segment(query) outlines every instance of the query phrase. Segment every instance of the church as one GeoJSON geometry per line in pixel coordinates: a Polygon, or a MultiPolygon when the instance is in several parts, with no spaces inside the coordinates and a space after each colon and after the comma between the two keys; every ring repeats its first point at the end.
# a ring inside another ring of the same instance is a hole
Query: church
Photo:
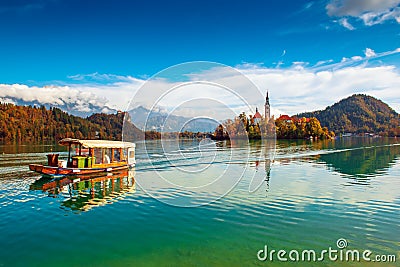
{"type": "MultiPolygon", "coordinates": [[[[269,95],[267,90],[266,95],[266,97],[264,107],[264,117],[266,120],[268,122],[270,118],[270,110],[269,95]]],[[[259,112],[257,106],[256,108],[256,112],[253,117],[254,123],[256,124],[260,123],[262,119],[262,115],[259,112]]]]}

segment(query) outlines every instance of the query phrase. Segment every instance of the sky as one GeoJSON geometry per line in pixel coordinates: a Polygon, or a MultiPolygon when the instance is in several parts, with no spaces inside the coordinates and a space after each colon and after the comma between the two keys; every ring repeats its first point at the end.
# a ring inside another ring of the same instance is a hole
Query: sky
{"type": "MultiPolygon", "coordinates": [[[[154,81],[161,77],[164,69],[187,62],[198,61],[222,64],[213,68],[213,74],[204,76],[204,68],[188,70],[191,79],[202,77],[212,82],[218,82],[226,67],[230,67],[244,75],[260,90],[256,97],[246,96],[246,87],[236,89],[246,100],[251,107],[262,107],[266,90],[270,91],[270,98],[273,114],[292,114],[320,109],[354,93],[365,93],[382,99],[400,113],[400,0],[332,0],[310,1],[295,0],[265,1],[260,0],[238,1],[217,0],[169,1],[102,0],[92,1],[64,0],[0,0],[0,102],[36,101],[45,104],[75,103],[75,108],[87,112],[92,111],[89,103],[109,109],[126,109],[129,103],[134,103],[136,94],[150,78],[154,81]]],[[[182,116],[194,111],[189,108],[176,109],[176,103],[164,103],[166,109],[182,110],[182,116]]],[[[143,96],[154,100],[155,90],[147,86],[143,96]]],[[[245,109],[245,105],[234,104],[235,112],[245,109]]],[[[166,83],[176,85],[176,80],[161,80],[166,83]]],[[[219,99],[219,92],[214,92],[212,98],[219,99]]],[[[150,102],[141,104],[151,107],[154,103],[150,102]]],[[[200,90],[189,86],[186,90],[200,90]]],[[[232,81],[238,77],[232,72],[232,81]]]]}

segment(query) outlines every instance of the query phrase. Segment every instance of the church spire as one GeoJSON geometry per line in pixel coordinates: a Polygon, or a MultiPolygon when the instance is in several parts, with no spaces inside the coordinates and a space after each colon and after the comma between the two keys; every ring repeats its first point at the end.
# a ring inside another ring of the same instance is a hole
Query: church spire
{"type": "Polygon", "coordinates": [[[267,89],[266,96],[266,101],[264,106],[265,108],[265,116],[264,116],[267,121],[270,119],[270,108],[269,97],[269,93],[267,89]]]}

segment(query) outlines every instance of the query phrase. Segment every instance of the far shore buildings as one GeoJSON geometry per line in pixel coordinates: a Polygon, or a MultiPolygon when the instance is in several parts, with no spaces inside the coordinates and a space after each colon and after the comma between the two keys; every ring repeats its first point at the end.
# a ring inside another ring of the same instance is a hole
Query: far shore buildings
{"type": "MultiPolygon", "coordinates": [[[[256,125],[260,123],[261,122],[263,118],[265,118],[266,122],[270,121],[271,115],[269,99],[269,93],[267,90],[266,95],[264,107],[264,117],[260,113],[258,109],[258,107],[256,107],[256,111],[254,115],[250,115],[250,120],[252,125],[256,125]]],[[[276,119],[286,121],[286,123],[293,123],[299,119],[295,116],[291,117],[291,116],[284,114],[280,114],[280,116],[276,119]]],[[[310,119],[309,118],[305,118],[304,122],[309,123],[310,119]]]]}

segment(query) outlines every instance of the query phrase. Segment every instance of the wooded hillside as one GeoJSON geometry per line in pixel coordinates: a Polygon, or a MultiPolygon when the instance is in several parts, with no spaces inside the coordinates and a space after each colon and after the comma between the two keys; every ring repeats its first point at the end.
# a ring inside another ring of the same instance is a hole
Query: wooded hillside
{"type": "MultiPolygon", "coordinates": [[[[40,107],[24,106],[18,106],[11,104],[6,104],[0,103],[0,141],[5,142],[29,142],[52,141],[57,141],[62,138],[95,139],[121,140],[124,113],[114,114],[94,114],[87,118],[83,118],[71,115],[57,108],[46,109],[44,106],[40,107]]],[[[135,137],[144,133],[133,125],[130,125],[131,131],[135,137]]]]}
{"type": "Polygon", "coordinates": [[[350,133],[375,133],[383,135],[394,136],[400,136],[400,118],[399,114],[382,101],[370,96],[362,94],[355,94],[323,110],[298,114],[297,117],[305,117],[307,118],[316,117],[320,122],[323,127],[327,127],[335,132],[336,134],[349,132],[350,133]]]}

